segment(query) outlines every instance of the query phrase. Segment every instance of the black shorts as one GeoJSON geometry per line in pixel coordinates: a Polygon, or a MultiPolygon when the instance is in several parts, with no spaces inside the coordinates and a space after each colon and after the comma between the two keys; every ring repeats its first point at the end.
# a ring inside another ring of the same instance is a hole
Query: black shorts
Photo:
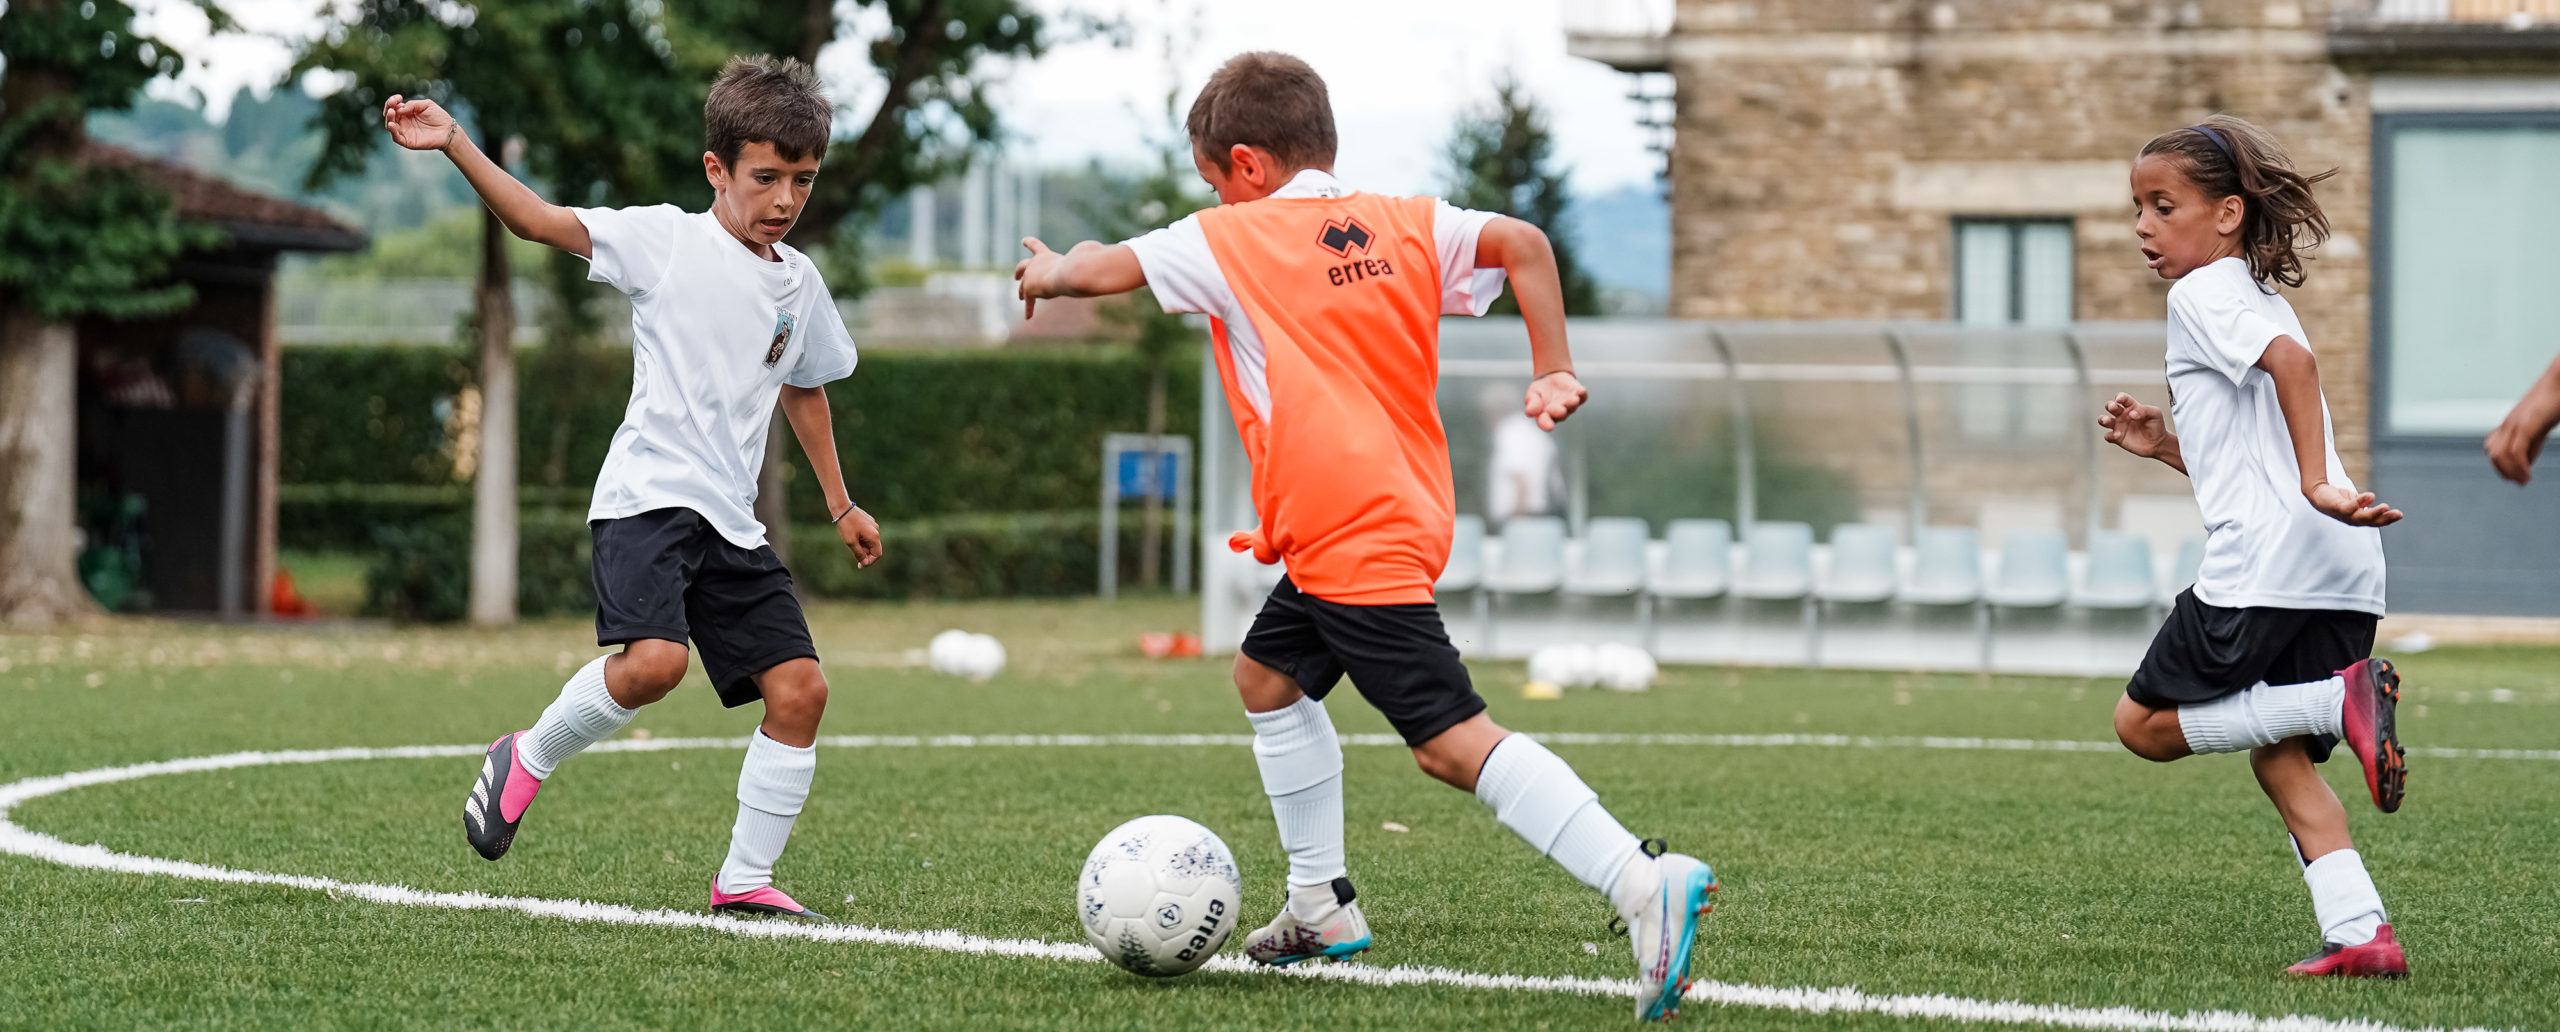
{"type": "Polygon", "coordinates": [[[1486,709],[1445,630],[1435,604],[1345,605],[1306,595],[1284,576],[1270,595],[1239,649],[1244,655],[1291,678],[1307,696],[1322,700],[1347,672],[1356,690],[1385,716],[1409,746],[1418,746],[1486,709]]]}
{"type": "MultiPolygon", "coordinates": [[[[2230,608],[2202,603],[2191,590],[2183,591],[2126,689],[2128,698],[2154,710],[2208,702],[2247,690],[2258,684],[2295,684],[2325,679],[2372,654],[2379,617],[2364,612],[2260,607],[2230,608]]],[[[2325,735],[2313,743],[2313,759],[2324,762],[2337,739],[2325,735]]]]}
{"type": "Polygon", "coordinates": [[[754,676],[783,662],[817,654],[789,575],[768,545],[746,550],[724,539],[699,512],[673,506],[622,518],[593,521],[592,573],[598,605],[597,644],[616,645],[642,639],[691,640],[724,706],[737,707],[762,697],[754,676]]]}

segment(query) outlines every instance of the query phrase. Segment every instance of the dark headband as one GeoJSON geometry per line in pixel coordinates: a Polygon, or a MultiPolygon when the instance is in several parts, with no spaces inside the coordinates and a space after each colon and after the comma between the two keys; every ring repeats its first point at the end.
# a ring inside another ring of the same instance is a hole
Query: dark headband
{"type": "Polygon", "coordinates": [[[2188,127],[2203,134],[2213,143],[2226,159],[2236,165],[2236,158],[2231,147],[2226,139],[2218,131],[2204,124],[2199,124],[2188,127]]]}

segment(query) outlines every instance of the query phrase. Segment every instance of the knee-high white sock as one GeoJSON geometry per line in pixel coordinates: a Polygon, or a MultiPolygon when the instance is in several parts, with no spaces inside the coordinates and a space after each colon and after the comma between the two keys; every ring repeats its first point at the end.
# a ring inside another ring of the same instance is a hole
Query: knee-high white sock
{"type": "Polygon", "coordinates": [[[2350,848],[2331,852],[2304,866],[2303,875],[2312,895],[2315,913],[2325,941],[2353,947],[2372,941],[2387,918],[2380,898],[2358,852],[2350,848]]]}
{"type": "Polygon", "coordinates": [[[618,705],[605,687],[605,668],[608,657],[599,657],[575,671],[530,731],[518,741],[518,758],[536,779],[547,779],[561,761],[623,728],[637,712],[618,705]]]}
{"type": "Polygon", "coordinates": [[[2299,736],[2343,734],[2344,679],[2332,678],[2295,685],[2271,686],[2263,683],[2211,702],[2178,707],[2179,725],[2192,752],[2199,754],[2237,752],[2299,736]]]}
{"type": "Polygon", "coordinates": [[[1526,736],[1513,734],[1497,744],[1485,761],[1476,786],[1477,798],[1493,808],[1500,822],[1568,870],[1577,880],[1608,894],[1641,845],[1598,801],[1596,795],[1560,757],[1526,736]]]}
{"type": "Polygon", "coordinates": [[[1342,781],[1343,762],[1338,737],[1321,702],[1304,696],[1290,706],[1262,713],[1247,713],[1255,732],[1253,752],[1290,865],[1288,883],[1293,889],[1327,884],[1346,874],[1342,781]]]}
{"type": "Polygon", "coordinates": [[[722,893],[739,894],[770,886],[772,868],[786,846],[797,815],[801,812],[814,776],[815,747],[790,747],[769,738],[760,729],[750,741],[738,788],[739,808],[729,851],[717,877],[722,893]]]}

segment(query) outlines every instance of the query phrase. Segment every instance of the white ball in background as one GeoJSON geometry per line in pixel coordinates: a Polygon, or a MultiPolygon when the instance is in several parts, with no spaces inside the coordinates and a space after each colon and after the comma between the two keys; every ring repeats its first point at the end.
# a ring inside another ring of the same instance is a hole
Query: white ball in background
{"type": "Polygon", "coordinates": [[[1595,649],[1598,683],[1613,690],[1624,692],[1647,691],[1658,674],[1657,662],[1643,649],[1619,643],[1608,643],[1595,649]]]}
{"type": "Polygon", "coordinates": [[[965,675],[981,681],[994,677],[1005,668],[1007,657],[1005,647],[993,636],[982,634],[969,635],[965,675]]]}
{"type": "Polygon", "coordinates": [[[932,637],[927,651],[929,667],[937,673],[955,674],[961,672],[962,655],[971,636],[968,632],[957,629],[948,629],[932,637]]]}
{"type": "Polygon", "coordinates": [[[1597,683],[1600,672],[1600,660],[1597,651],[1590,646],[1577,643],[1561,646],[1561,656],[1559,662],[1567,674],[1566,680],[1558,683],[1571,688],[1587,688],[1597,683]]]}
{"type": "Polygon", "coordinates": [[[1572,673],[1566,666],[1562,646],[1548,646],[1536,650],[1529,659],[1527,673],[1529,682],[1565,687],[1572,673]]]}

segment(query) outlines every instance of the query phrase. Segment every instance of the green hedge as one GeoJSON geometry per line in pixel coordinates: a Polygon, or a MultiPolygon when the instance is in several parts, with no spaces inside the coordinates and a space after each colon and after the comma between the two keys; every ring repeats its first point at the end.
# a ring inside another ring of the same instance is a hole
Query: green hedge
{"type": "MultiPolygon", "coordinates": [[[[1092,510],[972,515],[889,522],[883,529],[884,557],[867,569],[857,569],[830,524],[791,527],[794,578],[804,595],[827,598],[898,599],[1064,596],[1093,591],[1099,568],[1099,516],[1092,510]]],[[[466,514],[448,514],[429,519],[374,528],[366,577],[365,614],[406,621],[441,622],[462,619],[467,604],[469,527],[466,514]]],[[[520,516],[518,608],[524,616],[592,614],[591,537],[581,510],[527,509],[520,516]]],[[[1121,582],[1134,584],[1138,538],[1137,519],[1121,523],[1121,582]]]]}
{"type": "MultiPolygon", "coordinates": [[[[1036,351],[882,352],[863,355],[856,375],[829,387],[841,461],[855,497],[888,520],[963,513],[1067,510],[1093,504],[1102,434],[1144,429],[1148,371],[1128,348],[1098,347],[1036,351]]],[[[283,352],[280,478],[288,487],[280,520],[288,546],[323,547],[365,541],[378,521],[420,522],[455,502],[351,493],[315,498],[338,485],[453,485],[453,460],[446,427],[453,399],[473,378],[473,354],[462,348],[300,346],[283,352]]],[[[518,359],[520,483],[583,493],[593,481],[629,397],[631,358],[627,349],[601,348],[583,352],[523,351],[518,359]]],[[[1199,352],[1181,354],[1167,372],[1167,431],[1190,434],[1199,425],[1199,352]]],[[[826,517],[805,463],[794,446],[793,518],[814,523],[826,517]]]]}

